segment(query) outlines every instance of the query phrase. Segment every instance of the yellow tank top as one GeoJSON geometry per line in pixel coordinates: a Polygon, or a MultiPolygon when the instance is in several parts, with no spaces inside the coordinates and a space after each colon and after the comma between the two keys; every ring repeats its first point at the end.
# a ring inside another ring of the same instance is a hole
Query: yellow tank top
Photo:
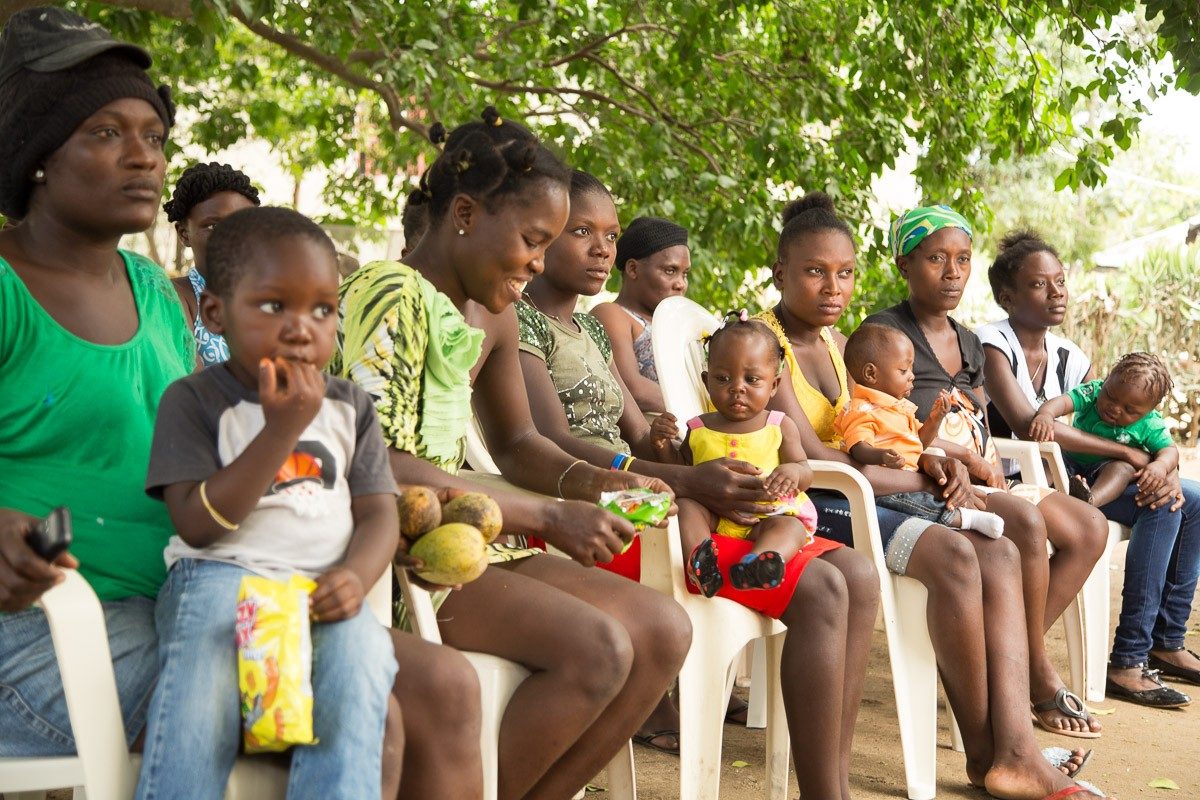
{"type": "MultiPolygon", "coordinates": [[[[726,457],[750,463],[759,468],[765,478],[780,465],[779,452],[782,442],[782,431],[780,426],[784,417],[783,412],[771,411],[763,428],[747,433],[725,433],[706,427],[700,417],[692,418],[687,424],[689,430],[687,439],[694,465],[726,457]]],[[[804,517],[808,497],[803,491],[794,497],[778,501],[776,513],[782,513],[804,517]]],[[[717,533],[738,538],[745,538],[750,528],[722,518],[718,522],[717,533]]]]}
{"type": "Polygon", "coordinates": [[[850,399],[844,361],[829,329],[822,328],[820,335],[828,350],[839,384],[839,395],[832,405],[823,393],[809,383],[795,358],[791,344],[773,308],[757,314],[755,318],[765,323],[775,334],[784,352],[786,364],[790,372],[792,388],[799,404],[818,436],[823,442],[837,448],[839,443],[834,421],[850,399]]]}

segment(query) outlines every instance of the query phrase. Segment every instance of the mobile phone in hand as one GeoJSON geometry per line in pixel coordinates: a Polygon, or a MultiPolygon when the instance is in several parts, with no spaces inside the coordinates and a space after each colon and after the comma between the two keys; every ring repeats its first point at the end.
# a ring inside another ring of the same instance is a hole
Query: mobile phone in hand
{"type": "Polygon", "coordinates": [[[48,562],[52,562],[59,555],[68,549],[72,540],[72,530],[70,513],[68,508],[64,506],[55,509],[26,536],[26,542],[41,558],[48,562]]]}

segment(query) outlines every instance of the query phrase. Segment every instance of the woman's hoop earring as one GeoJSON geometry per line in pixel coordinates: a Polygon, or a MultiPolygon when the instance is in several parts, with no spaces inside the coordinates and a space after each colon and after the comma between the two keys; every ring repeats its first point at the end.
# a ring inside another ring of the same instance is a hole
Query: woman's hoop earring
{"type": "Polygon", "coordinates": [[[45,183],[45,170],[40,167],[35,170],[33,177],[34,182],[39,183],[45,183]]]}

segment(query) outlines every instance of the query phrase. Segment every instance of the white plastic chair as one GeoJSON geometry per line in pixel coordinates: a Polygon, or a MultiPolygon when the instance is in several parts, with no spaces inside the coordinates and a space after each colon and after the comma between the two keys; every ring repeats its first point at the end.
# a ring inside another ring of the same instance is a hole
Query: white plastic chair
{"type": "MultiPolygon", "coordinates": [[[[930,800],[936,794],[937,679],[936,664],[926,620],[926,589],[917,581],[890,573],[886,568],[871,487],[858,471],[841,463],[811,460],[814,476],[812,487],[837,491],[850,502],[854,547],[872,558],[881,580],[881,603],[889,649],[909,799],[930,800]]],[[[661,301],[655,312],[652,330],[655,361],[666,406],[682,424],[703,411],[704,392],[699,378],[705,361],[700,335],[714,331],[720,320],[686,298],[676,297],[661,301]]],[[[753,716],[763,704],[757,689],[764,677],[768,682],[768,710],[777,704],[779,673],[778,645],[772,655],[772,642],[781,642],[781,637],[772,636],[767,642],[768,659],[754,657],[750,712],[753,716]]],[[[715,601],[688,594],[683,586],[683,554],[672,552],[671,577],[692,604],[713,605],[715,601]]],[[[770,746],[773,728],[786,737],[786,724],[780,707],[777,712],[781,724],[775,726],[768,712],[768,743],[772,754],[787,747],[770,746]]],[[[646,544],[654,538],[643,535],[643,583],[646,579],[646,544]]],[[[677,536],[671,546],[678,553],[680,545],[677,536]]]]}
{"type": "MultiPolygon", "coordinates": [[[[1089,632],[1085,624],[1088,597],[1086,587],[1068,606],[1061,615],[1067,646],[1071,691],[1083,698],[1085,690],[1089,648],[1093,646],[1088,637],[1089,632]]],[[[1035,443],[999,438],[994,438],[999,457],[1017,462],[1021,481],[1028,484],[1049,488],[1042,462],[1042,456],[1035,443]]],[[[956,721],[951,713],[950,725],[953,749],[962,753],[964,748],[956,721]]],[[[1053,545],[1047,541],[1047,555],[1052,556],[1055,551],[1053,545]]]]}
{"type": "MultiPolygon", "coordinates": [[[[1111,611],[1110,607],[1111,575],[1111,554],[1116,544],[1131,538],[1131,528],[1109,520],[1106,547],[1080,593],[1085,645],[1085,700],[1092,702],[1101,702],[1105,700],[1108,653],[1111,639],[1111,611]]],[[[1063,460],[1060,446],[1055,441],[1038,444],[1039,452],[1049,465],[1052,484],[1058,491],[1069,492],[1069,476],[1063,460]]]]}
{"type": "MultiPolygon", "coordinates": [[[[1067,607],[1060,618],[1063,624],[1067,645],[1071,691],[1081,697],[1085,696],[1088,653],[1094,644],[1085,623],[1086,617],[1091,610],[1086,586],[1067,607]]],[[[1018,462],[1021,482],[1050,489],[1043,465],[1042,455],[1036,443],[1020,441],[998,437],[994,439],[1000,457],[1018,462]]],[[[1047,541],[1048,555],[1053,555],[1054,547],[1047,541]]],[[[1100,648],[1104,647],[1106,633],[1100,636],[1100,648]]],[[[1102,605],[1107,609],[1107,597],[1102,605]]],[[[1107,561],[1102,557],[1101,562],[1107,561]]]]}
{"type": "MultiPolygon", "coordinates": [[[[484,653],[464,652],[479,676],[483,703],[482,710],[481,748],[485,778],[483,800],[494,800],[497,796],[498,757],[497,745],[501,722],[507,705],[518,687],[531,673],[523,667],[512,661],[484,653]]],[[[427,641],[440,644],[441,637],[430,595],[423,589],[411,583],[405,571],[398,574],[403,596],[415,633],[427,641]]],[[[627,744],[610,762],[607,769],[609,783],[608,794],[617,800],[636,800],[634,764],[631,744],[627,744]]]]}
{"type": "MultiPolygon", "coordinates": [[[[0,758],[0,792],[9,800],[43,800],[48,789],[72,788],[75,800],[126,800],[133,796],[141,755],[128,753],[102,608],[93,590],[76,571],[66,570],[67,580],[45,594],[39,602],[47,617],[62,679],[77,755],[73,757],[39,758],[0,758]]],[[[225,800],[259,800],[285,797],[288,777],[288,765],[279,758],[239,758],[229,778],[225,800]]],[[[367,595],[367,603],[381,623],[390,626],[390,573],[386,573],[367,595]]]]}

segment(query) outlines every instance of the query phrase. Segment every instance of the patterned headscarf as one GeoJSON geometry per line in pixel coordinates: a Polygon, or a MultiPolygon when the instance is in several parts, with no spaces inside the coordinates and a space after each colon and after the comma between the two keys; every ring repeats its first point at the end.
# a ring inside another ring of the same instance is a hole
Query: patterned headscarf
{"type": "Polygon", "coordinates": [[[889,232],[889,248],[894,259],[908,254],[913,250],[929,235],[946,228],[957,228],[965,232],[969,238],[973,238],[972,228],[964,217],[945,204],[912,209],[899,216],[892,222],[889,232]]]}

